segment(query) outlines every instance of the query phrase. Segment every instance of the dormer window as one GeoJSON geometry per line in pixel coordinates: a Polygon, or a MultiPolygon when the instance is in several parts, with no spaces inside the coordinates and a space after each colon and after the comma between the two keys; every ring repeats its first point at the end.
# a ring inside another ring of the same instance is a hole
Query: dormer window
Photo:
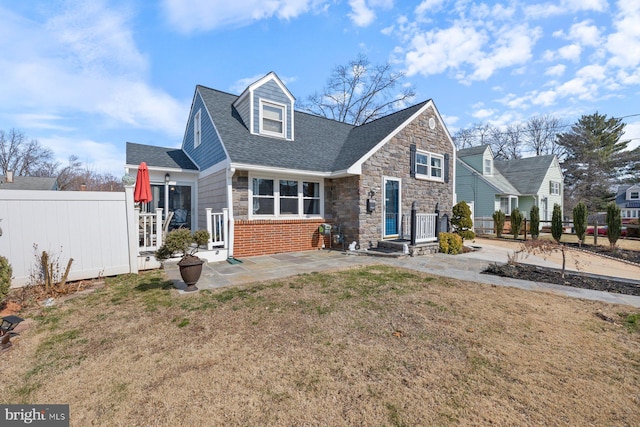
{"type": "Polygon", "coordinates": [[[492,175],[492,159],[484,159],[484,175],[492,175]]]}
{"type": "Polygon", "coordinates": [[[286,107],[283,105],[262,101],[260,104],[261,107],[260,111],[261,115],[260,120],[260,133],[267,135],[281,137],[285,137],[285,127],[286,107]]]}
{"type": "Polygon", "coordinates": [[[638,191],[633,191],[629,192],[629,199],[632,200],[636,200],[640,199],[640,192],[638,191]]]}

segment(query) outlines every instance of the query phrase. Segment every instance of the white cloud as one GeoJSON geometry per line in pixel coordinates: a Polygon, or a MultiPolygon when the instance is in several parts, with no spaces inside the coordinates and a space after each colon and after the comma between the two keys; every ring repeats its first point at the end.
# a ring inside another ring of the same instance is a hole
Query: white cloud
{"type": "Polygon", "coordinates": [[[563,75],[566,69],[566,66],[562,64],[557,64],[557,65],[546,68],[548,69],[545,71],[545,75],[554,76],[554,77],[563,75]]]}
{"type": "Polygon", "coordinates": [[[573,62],[579,61],[582,50],[581,46],[577,44],[572,44],[561,47],[557,52],[557,56],[561,59],[575,61],[573,62]]]}
{"type": "Polygon", "coordinates": [[[640,3],[636,0],[620,0],[618,3],[619,10],[614,20],[614,25],[617,31],[609,35],[606,43],[607,49],[612,56],[609,62],[613,65],[624,68],[635,68],[640,66],[640,27],[638,24],[640,21],[640,3]]]}
{"type": "Polygon", "coordinates": [[[365,0],[349,0],[349,4],[352,8],[352,12],[348,14],[354,24],[361,27],[365,27],[371,24],[375,19],[375,13],[372,9],[368,7],[365,0]]]}
{"type": "Polygon", "coordinates": [[[487,118],[492,116],[495,112],[495,110],[491,109],[480,109],[472,113],[472,116],[478,119],[483,120],[487,118]]]}
{"type": "Polygon", "coordinates": [[[640,146],[640,120],[635,122],[631,122],[626,124],[624,133],[621,140],[631,140],[628,146],[628,149],[634,149],[640,146]]]}
{"type": "Polygon", "coordinates": [[[83,166],[98,173],[110,173],[117,177],[124,175],[124,165],[123,158],[118,147],[111,143],[94,141],[89,139],[83,139],[79,140],[62,136],[55,135],[50,137],[38,138],[39,142],[44,146],[53,148],[55,159],[62,166],[66,166],[70,156],[74,155],[78,156],[78,160],[83,163],[83,166]]]}
{"type": "Polygon", "coordinates": [[[7,90],[0,91],[0,105],[12,105],[11,113],[15,118],[27,112],[40,118],[35,125],[42,129],[64,129],[66,119],[76,114],[89,114],[116,125],[122,123],[137,127],[164,131],[173,136],[181,136],[184,126],[181,119],[187,107],[159,89],[151,87],[146,81],[149,66],[147,58],[138,49],[133,39],[128,11],[106,6],[103,2],[73,2],[42,24],[22,18],[8,11],[0,9],[0,29],[6,37],[0,37],[0,79],[7,90]]]}
{"type": "Polygon", "coordinates": [[[590,21],[584,21],[572,25],[569,31],[568,38],[575,41],[579,42],[581,45],[586,46],[598,47],[602,42],[600,34],[600,31],[596,25],[592,25],[590,21]]]}
{"type": "Polygon", "coordinates": [[[524,9],[526,15],[531,18],[544,18],[552,16],[571,14],[582,11],[586,11],[603,12],[607,10],[608,6],[607,0],[562,0],[559,2],[553,2],[543,3],[526,6],[524,9]]]}
{"type": "Polygon", "coordinates": [[[425,76],[442,73],[448,68],[456,68],[465,63],[469,63],[481,55],[480,50],[489,37],[485,34],[470,26],[459,23],[447,29],[426,32],[415,35],[411,41],[410,50],[406,55],[407,75],[421,74],[425,76]]]}
{"type": "Polygon", "coordinates": [[[286,20],[292,19],[313,9],[320,10],[324,7],[325,0],[246,0],[240,1],[218,0],[164,0],[162,6],[166,18],[171,25],[181,32],[188,33],[196,31],[206,31],[220,28],[245,26],[253,22],[274,17],[286,20]]]}

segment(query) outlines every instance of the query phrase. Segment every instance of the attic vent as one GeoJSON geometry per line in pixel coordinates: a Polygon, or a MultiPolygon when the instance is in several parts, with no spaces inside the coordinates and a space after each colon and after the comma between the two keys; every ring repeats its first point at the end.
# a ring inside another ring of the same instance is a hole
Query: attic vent
{"type": "Polygon", "coordinates": [[[433,117],[428,119],[430,120],[428,121],[430,129],[435,129],[436,123],[434,118],[433,117]]]}

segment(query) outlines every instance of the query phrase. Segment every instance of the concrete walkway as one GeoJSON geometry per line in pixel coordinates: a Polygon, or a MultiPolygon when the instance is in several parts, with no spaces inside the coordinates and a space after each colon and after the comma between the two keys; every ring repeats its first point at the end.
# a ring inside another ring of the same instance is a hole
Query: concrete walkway
{"type": "MultiPolygon", "coordinates": [[[[241,263],[231,264],[227,261],[205,264],[202,275],[197,285],[199,289],[210,289],[281,278],[299,274],[343,269],[357,266],[377,264],[387,264],[441,276],[482,283],[515,287],[522,289],[542,291],[578,298],[603,301],[616,304],[626,304],[640,309],[640,297],[575,288],[564,286],[506,278],[481,273],[491,262],[505,263],[513,252],[513,247],[495,244],[488,240],[477,239],[474,245],[479,247],[478,251],[455,256],[440,254],[398,258],[353,255],[339,251],[325,250],[278,254],[244,258],[241,263]]],[[[185,286],[181,279],[176,263],[165,263],[165,274],[181,291],[185,286]]],[[[560,267],[551,259],[530,255],[521,262],[556,268],[560,267]]],[[[640,277],[640,268],[631,265],[631,269],[637,269],[637,277],[640,277]]]]}

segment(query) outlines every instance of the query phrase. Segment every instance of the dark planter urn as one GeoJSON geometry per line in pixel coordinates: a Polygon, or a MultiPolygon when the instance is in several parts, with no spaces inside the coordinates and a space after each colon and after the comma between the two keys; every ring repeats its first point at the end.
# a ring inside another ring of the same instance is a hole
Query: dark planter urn
{"type": "Polygon", "coordinates": [[[194,256],[189,256],[184,258],[178,262],[179,269],[182,279],[187,286],[185,290],[187,292],[195,291],[198,289],[195,285],[199,279],[201,275],[202,270],[205,260],[199,258],[194,256]]]}

